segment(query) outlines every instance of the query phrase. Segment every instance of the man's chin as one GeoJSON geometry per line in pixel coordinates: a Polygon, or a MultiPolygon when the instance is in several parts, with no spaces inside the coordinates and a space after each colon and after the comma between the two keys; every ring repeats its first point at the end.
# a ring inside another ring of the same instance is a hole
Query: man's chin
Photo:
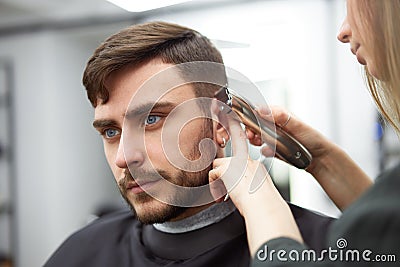
{"type": "Polygon", "coordinates": [[[183,213],[187,208],[183,207],[172,206],[158,201],[152,198],[144,202],[143,201],[135,202],[129,201],[129,205],[135,216],[141,223],[146,224],[163,223],[171,220],[177,217],[183,213]]]}

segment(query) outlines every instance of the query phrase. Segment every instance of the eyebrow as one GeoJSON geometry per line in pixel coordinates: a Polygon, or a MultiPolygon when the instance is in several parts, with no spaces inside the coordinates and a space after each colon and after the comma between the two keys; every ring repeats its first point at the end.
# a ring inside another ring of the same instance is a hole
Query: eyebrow
{"type": "Polygon", "coordinates": [[[99,128],[112,127],[116,127],[118,125],[116,121],[115,120],[105,119],[100,119],[98,120],[94,120],[92,124],[94,128],[99,129],[99,128]]]}
{"type": "Polygon", "coordinates": [[[150,113],[152,110],[163,109],[167,109],[171,110],[177,106],[177,104],[172,102],[166,101],[165,102],[149,103],[143,104],[136,107],[135,108],[128,111],[123,116],[127,119],[133,118],[139,116],[150,113]]]}
{"type": "MultiPolygon", "coordinates": [[[[150,113],[152,111],[150,110],[167,108],[171,110],[177,106],[176,104],[172,102],[166,101],[167,102],[148,103],[140,105],[135,108],[128,111],[124,114],[122,116],[128,119],[138,116],[150,113]]],[[[94,120],[92,124],[94,128],[98,129],[100,128],[113,127],[117,127],[118,123],[114,120],[110,119],[96,119],[98,120],[94,120]]]]}

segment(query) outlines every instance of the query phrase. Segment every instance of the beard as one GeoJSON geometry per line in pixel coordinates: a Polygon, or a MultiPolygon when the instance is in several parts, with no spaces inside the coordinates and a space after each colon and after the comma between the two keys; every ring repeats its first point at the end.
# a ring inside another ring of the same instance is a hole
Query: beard
{"type": "MultiPolygon", "coordinates": [[[[171,185],[176,185],[187,188],[192,187],[200,187],[208,184],[208,174],[212,167],[211,163],[207,168],[196,172],[190,172],[178,169],[172,173],[162,170],[141,170],[132,168],[124,172],[124,177],[118,181],[118,187],[121,194],[137,219],[144,224],[164,223],[173,219],[184,213],[188,209],[188,205],[183,206],[167,204],[170,203],[196,203],[202,196],[198,194],[192,194],[190,190],[181,192],[175,188],[171,189],[171,185]],[[136,178],[137,182],[140,186],[140,181],[155,181],[160,180],[158,184],[167,183],[161,188],[163,189],[153,193],[152,190],[140,192],[140,193],[128,196],[129,189],[127,189],[128,183],[133,183],[136,178]],[[138,211],[145,205],[149,206],[148,211],[142,212],[138,211]]],[[[188,158],[192,160],[198,158],[200,154],[198,145],[203,138],[210,138],[212,135],[212,124],[205,123],[204,127],[199,135],[193,143],[194,147],[188,158]]],[[[209,190],[206,191],[209,195],[209,190]]]]}
{"type": "MultiPolygon", "coordinates": [[[[130,172],[126,172],[124,177],[118,182],[118,187],[121,194],[135,216],[139,221],[145,224],[163,223],[164,222],[169,221],[177,217],[186,211],[189,207],[171,205],[157,199],[165,199],[165,196],[159,196],[155,199],[154,194],[144,191],[134,195],[134,198],[128,196],[127,183],[135,181],[130,172]],[[162,206],[157,205],[157,207],[151,208],[150,212],[136,212],[140,205],[147,205],[145,204],[153,205],[152,202],[159,202],[162,206]]],[[[175,174],[171,175],[166,172],[161,170],[157,171],[147,171],[135,172],[134,176],[152,180],[155,178],[160,179],[160,175],[164,179],[172,184],[187,187],[196,187],[203,186],[208,184],[208,173],[211,168],[211,166],[202,171],[194,173],[190,173],[180,170],[175,174]]],[[[168,203],[193,203],[198,199],[187,191],[186,193],[174,192],[175,191],[167,193],[169,198],[168,203]]]]}

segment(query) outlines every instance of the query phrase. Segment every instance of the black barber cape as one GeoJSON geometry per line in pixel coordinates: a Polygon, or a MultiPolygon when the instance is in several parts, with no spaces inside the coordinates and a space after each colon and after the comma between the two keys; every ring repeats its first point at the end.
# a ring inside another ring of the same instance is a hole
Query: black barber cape
{"type": "MultiPolygon", "coordinates": [[[[52,256],[44,266],[49,267],[73,267],[77,266],[88,267],[153,267],[162,266],[219,267],[244,267],[250,265],[250,256],[248,248],[244,221],[240,214],[237,210],[219,222],[200,229],[184,233],[174,234],[165,233],[157,230],[151,225],[143,225],[134,218],[131,211],[127,210],[101,217],[81,230],[70,236],[52,256]]],[[[333,219],[290,204],[291,209],[306,244],[317,251],[321,251],[326,241],[325,236],[329,225],[333,219]]]]}

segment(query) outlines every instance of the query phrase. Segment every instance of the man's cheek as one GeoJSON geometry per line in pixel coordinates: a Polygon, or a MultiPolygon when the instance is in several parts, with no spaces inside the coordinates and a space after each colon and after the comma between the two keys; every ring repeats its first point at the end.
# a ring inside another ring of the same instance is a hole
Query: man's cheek
{"type": "Polygon", "coordinates": [[[123,170],[117,167],[115,162],[116,160],[116,150],[111,147],[107,144],[104,144],[104,151],[106,160],[113,174],[116,181],[117,181],[120,179],[122,171],[123,170]]]}
{"type": "Polygon", "coordinates": [[[161,140],[151,140],[146,141],[146,147],[145,156],[150,162],[153,166],[153,168],[157,168],[159,164],[166,161],[166,157],[161,140]]]}
{"type": "Polygon", "coordinates": [[[111,169],[114,169],[115,167],[115,158],[116,154],[114,153],[112,153],[112,151],[108,145],[104,142],[103,148],[104,146],[104,152],[107,162],[111,169]]]}
{"type": "Polygon", "coordinates": [[[190,159],[190,157],[189,156],[193,154],[193,149],[196,149],[198,146],[197,141],[199,133],[200,128],[195,126],[193,122],[191,122],[184,126],[180,132],[177,144],[177,146],[182,154],[186,159],[190,159]]]}

